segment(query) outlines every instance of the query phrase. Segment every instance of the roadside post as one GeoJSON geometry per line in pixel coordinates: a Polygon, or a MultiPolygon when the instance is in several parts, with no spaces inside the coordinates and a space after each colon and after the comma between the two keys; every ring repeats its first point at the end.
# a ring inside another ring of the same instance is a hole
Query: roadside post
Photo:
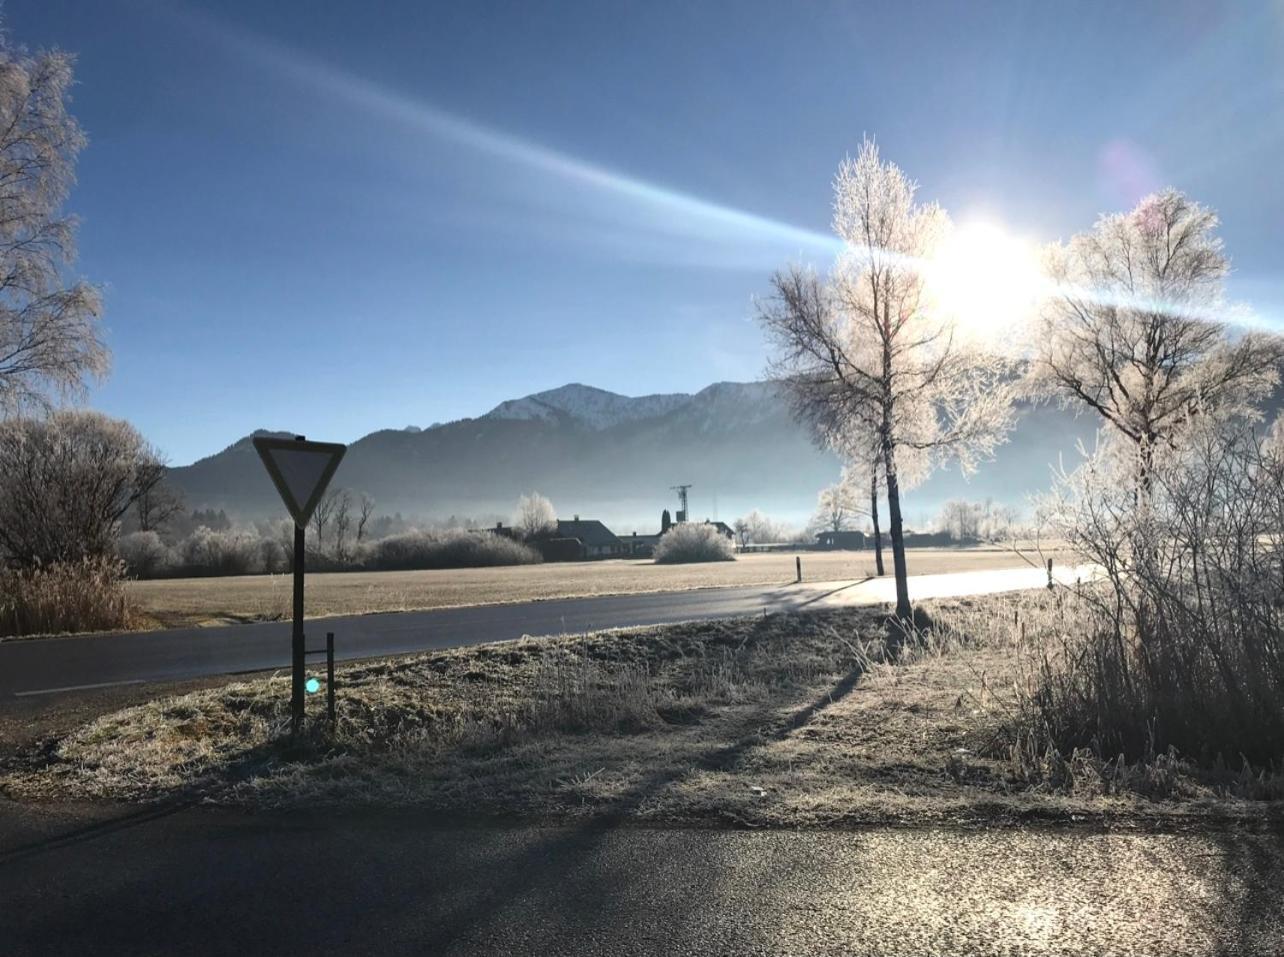
{"type": "Polygon", "coordinates": [[[346,450],[346,446],[338,443],[309,442],[303,435],[292,439],[273,437],[254,437],[253,444],[295,524],[293,564],[293,603],[291,707],[291,731],[297,734],[303,722],[305,692],[304,579],[306,526],[335,472],[346,450]]]}
{"type": "Polygon", "coordinates": [[[801,556],[796,556],[796,581],[801,583],[802,579],[801,560],[801,556]]]}

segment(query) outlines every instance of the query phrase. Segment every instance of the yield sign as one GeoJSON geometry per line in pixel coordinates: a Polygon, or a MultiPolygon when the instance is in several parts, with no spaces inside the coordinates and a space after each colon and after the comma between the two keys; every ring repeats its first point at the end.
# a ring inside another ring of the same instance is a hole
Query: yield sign
{"type": "Polygon", "coordinates": [[[254,437],[253,444],[297,526],[301,528],[305,527],[326,489],[346,450],[343,444],[306,441],[303,437],[292,439],[265,437],[254,437]]]}

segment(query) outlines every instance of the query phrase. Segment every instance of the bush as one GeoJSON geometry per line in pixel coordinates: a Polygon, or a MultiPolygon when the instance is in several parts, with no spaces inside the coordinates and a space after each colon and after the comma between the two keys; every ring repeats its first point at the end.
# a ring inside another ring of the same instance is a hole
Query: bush
{"type": "Polygon", "coordinates": [[[119,559],[87,558],[29,569],[0,571],[0,636],[15,636],[126,629],[131,625],[133,614],[124,586],[125,566],[119,559]]]}
{"type": "Polygon", "coordinates": [[[160,577],[171,571],[175,560],[174,554],[155,531],[142,531],[128,534],[121,537],[117,548],[119,556],[124,562],[129,575],[139,578],[151,578],[160,577]]]}
{"type": "Polygon", "coordinates": [[[733,543],[712,524],[683,523],[675,526],[662,536],[654,551],[654,561],[660,564],[705,562],[734,560],[733,543]]]}
{"type": "Polygon", "coordinates": [[[1084,748],[1101,758],[1151,759],[1172,751],[1206,766],[1244,760],[1260,767],[1278,762],[1284,754],[1284,553],[1284,457],[1259,444],[1250,433],[1224,429],[1201,436],[1191,449],[1147,472],[1146,484],[1119,479],[1118,463],[1100,454],[1064,481],[1056,509],[1062,532],[1076,550],[1105,569],[1106,580],[1085,635],[1067,637],[1064,647],[1044,661],[1026,703],[1026,721],[1036,748],[1049,747],[1067,755],[1084,748]]]}
{"type": "Polygon", "coordinates": [[[410,532],[389,537],[363,546],[358,557],[364,567],[374,570],[406,570],[480,567],[537,563],[541,561],[539,553],[525,545],[494,533],[450,530],[441,532],[410,532]]]}
{"type": "Polygon", "coordinates": [[[260,540],[254,534],[238,530],[214,531],[202,525],[179,546],[184,573],[191,575],[244,575],[259,570],[261,558],[260,540]]]}

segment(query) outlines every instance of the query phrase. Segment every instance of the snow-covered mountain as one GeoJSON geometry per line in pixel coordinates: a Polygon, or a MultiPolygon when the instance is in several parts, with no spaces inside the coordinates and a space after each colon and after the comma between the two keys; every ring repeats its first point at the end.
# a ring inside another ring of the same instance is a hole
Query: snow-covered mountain
{"type": "Polygon", "coordinates": [[[689,394],[656,394],[638,397],[629,397],[578,383],[572,383],[558,388],[503,402],[482,417],[493,419],[564,421],[581,424],[593,430],[602,430],[624,423],[661,416],[693,399],[689,394]]]}

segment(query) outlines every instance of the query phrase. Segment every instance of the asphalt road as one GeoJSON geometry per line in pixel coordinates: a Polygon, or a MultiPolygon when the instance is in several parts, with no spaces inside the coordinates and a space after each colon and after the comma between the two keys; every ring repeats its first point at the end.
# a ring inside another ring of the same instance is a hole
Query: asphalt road
{"type": "MultiPolygon", "coordinates": [[[[532,636],[544,636],[611,628],[894,601],[894,581],[885,578],[853,582],[827,582],[767,587],[743,587],[541,601],[320,619],[307,623],[309,647],[323,647],[326,631],[336,634],[336,657],[347,660],[400,654],[532,636]]],[[[0,642],[0,700],[124,685],[289,667],[290,623],[271,623],[0,642]]],[[[911,577],[911,598],[920,599],[1042,587],[1047,581],[1043,569],[1027,568],[911,577]]],[[[1085,569],[1067,568],[1057,574],[1069,583],[1085,574],[1085,569]]]]}
{"type": "Polygon", "coordinates": [[[450,826],[417,812],[268,814],[195,807],[167,815],[144,812],[76,828],[64,816],[0,803],[0,951],[7,955],[183,954],[646,955],[1153,955],[1277,955],[1284,952],[1284,837],[1252,834],[1107,834],[1082,831],[897,829],[805,832],[450,826]]]}

